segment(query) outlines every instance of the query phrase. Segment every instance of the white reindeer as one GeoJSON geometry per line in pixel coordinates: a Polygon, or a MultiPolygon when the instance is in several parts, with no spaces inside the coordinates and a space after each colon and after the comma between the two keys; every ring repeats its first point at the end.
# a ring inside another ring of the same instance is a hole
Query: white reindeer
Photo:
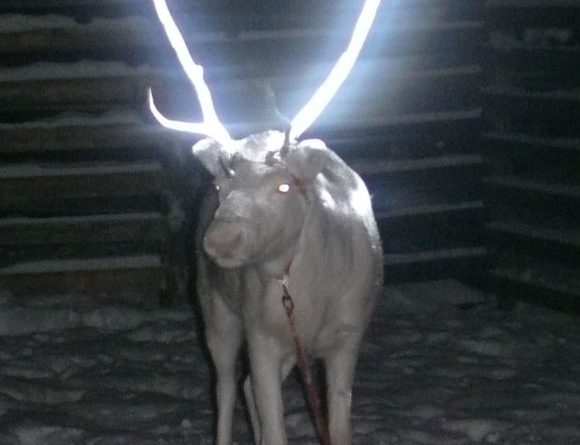
{"type": "Polygon", "coordinates": [[[210,193],[203,205],[199,234],[198,288],[208,344],[217,374],[217,445],[232,444],[232,421],[236,390],[235,370],[240,348],[246,341],[249,355],[250,375],[245,381],[244,390],[256,442],[261,445],[286,445],[287,441],[284,425],[281,384],[296,363],[297,355],[291,326],[282,299],[285,289],[290,293],[294,306],[293,321],[299,342],[310,357],[322,359],[325,364],[330,438],[333,445],[351,444],[350,410],[353,376],[360,343],[377,295],[382,285],[382,255],[381,244],[367,189],[360,177],[320,140],[296,141],[322,112],[351,70],[371,26],[380,0],[367,0],[355,27],[351,41],[326,80],[292,122],[288,132],[268,131],[235,141],[218,119],[201,67],[194,62],[164,0],[154,0],[157,13],[185,71],[197,92],[204,118],[203,123],[190,123],[167,119],[158,110],[149,91],[150,108],[157,120],[166,127],[208,136],[193,146],[194,153],[215,177],[216,193],[210,193]]]}

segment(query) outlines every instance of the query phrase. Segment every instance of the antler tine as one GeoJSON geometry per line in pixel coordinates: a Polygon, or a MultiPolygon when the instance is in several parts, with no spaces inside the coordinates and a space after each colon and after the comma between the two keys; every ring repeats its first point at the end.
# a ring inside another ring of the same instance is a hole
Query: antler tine
{"type": "Polygon", "coordinates": [[[212,135],[209,131],[205,123],[198,123],[179,121],[166,118],[157,108],[154,101],[151,89],[149,87],[148,92],[148,101],[150,110],[158,122],[165,127],[174,130],[197,134],[201,134],[213,137],[214,139],[218,140],[219,135],[212,135]]]}
{"type": "Polygon", "coordinates": [[[168,38],[177,55],[179,61],[195,90],[199,100],[203,118],[203,123],[191,123],[171,120],[164,117],[155,106],[151,91],[149,91],[149,104],[151,111],[160,124],[168,128],[188,132],[207,135],[222,143],[230,141],[231,137],[227,130],[220,121],[215,110],[210,91],[203,77],[203,67],[195,63],[188,50],[186,43],[171,14],[165,0],[153,0],[156,12],[162,24],[168,38]]]}
{"type": "Polygon", "coordinates": [[[351,71],[372,26],[378,8],[381,0],[366,0],[356,24],[350,41],[346,49],[342,54],[325,80],[307,103],[298,113],[291,122],[290,140],[295,140],[301,136],[313,123],[319,116],[335,95],[351,71]]]}

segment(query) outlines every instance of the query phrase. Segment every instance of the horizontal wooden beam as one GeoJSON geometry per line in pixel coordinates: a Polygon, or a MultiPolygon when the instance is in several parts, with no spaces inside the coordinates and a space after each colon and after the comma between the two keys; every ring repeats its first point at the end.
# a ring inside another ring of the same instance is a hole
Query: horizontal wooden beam
{"type": "MultiPolygon", "coordinates": [[[[170,7],[175,14],[198,14],[202,13],[212,19],[225,15],[237,20],[263,18],[275,18],[285,15],[286,21],[294,17],[313,20],[334,13],[353,13],[360,9],[361,1],[313,4],[309,0],[272,1],[264,5],[260,3],[255,4],[235,3],[225,1],[189,0],[173,0],[170,7]]],[[[121,13],[143,14],[152,15],[152,3],[141,0],[55,0],[48,2],[40,2],[33,0],[4,0],[0,5],[0,13],[29,13],[39,14],[58,13],[82,17],[99,15],[104,16],[117,15],[121,13]]],[[[448,0],[444,2],[434,2],[430,0],[408,0],[404,2],[393,2],[383,7],[384,11],[395,13],[399,16],[406,11],[416,11],[432,17],[473,15],[481,10],[481,2],[477,0],[448,0]]]]}
{"type": "Polygon", "coordinates": [[[398,208],[393,208],[383,211],[379,210],[375,213],[382,236],[384,248],[386,253],[405,252],[420,250],[457,247],[478,244],[482,243],[482,223],[487,217],[485,208],[481,200],[463,203],[453,204],[428,205],[398,208]]]}
{"type": "MultiPolygon", "coordinates": [[[[559,228],[563,229],[574,227],[580,219],[580,186],[552,183],[512,176],[492,176],[484,179],[484,195],[490,208],[490,212],[498,222],[505,221],[511,221],[534,226],[540,228],[559,228]]],[[[511,238],[514,243],[519,238],[512,234],[511,238]]]]}
{"type": "Polygon", "coordinates": [[[403,254],[384,255],[385,283],[392,283],[432,279],[435,278],[459,276],[466,274],[472,274],[484,268],[489,259],[487,250],[482,247],[464,247],[466,248],[449,249],[403,254]]]}
{"type": "Polygon", "coordinates": [[[9,291],[16,296],[37,295],[82,294],[97,297],[101,295],[134,298],[153,306],[157,305],[159,301],[159,295],[164,274],[160,257],[151,255],[149,256],[104,258],[67,260],[59,261],[40,261],[18,264],[0,269],[0,287],[9,291]]]}
{"type": "MultiPolygon", "coordinates": [[[[0,138],[3,142],[0,148],[0,153],[13,153],[68,151],[134,148],[138,150],[157,148],[170,140],[168,131],[157,125],[148,125],[141,123],[124,121],[121,119],[104,122],[97,118],[87,118],[79,121],[64,118],[53,122],[44,122],[7,125],[0,125],[0,138]]],[[[180,135],[172,134],[170,138],[176,138],[180,135]]]]}
{"type": "MultiPolygon", "coordinates": [[[[120,106],[143,109],[146,102],[147,88],[152,86],[158,107],[166,114],[190,121],[200,120],[198,101],[191,85],[179,71],[165,75],[136,68],[133,72],[119,68],[120,73],[99,76],[99,71],[106,71],[107,66],[94,65],[95,72],[85,76],[21,80],[9,79],[3,83],[0,74],[0,116],[12,118],[19,113],[40,113],[70,111],[98,111],[120,106]]],[[[479,86],[482,69],[476,65],[414,70],[410,75],[403,65],[408,61],[390,58],[362,62],[352,73],[348,87],[341,90],[325,113],[331,119],[347,119],[340,110],[348,110],[348,115],[363,113],[370,116],[399,115],[409,112],[433,112],[460,106],[477,106],[480,100],[479,86]],[[372,82],[376,82],[372,89],[365,87],[372,82]],[[406,93],[410,90],[414,91],[413,96],[406,93]]],[[[222,119],[226,122],[254,119],[266,119],[268,111],[264,99],[251,85],[258,83],[271,85],[278,107],[283,114],[294,113],[307,99],[321,82],[331,66],[327,64],[319,64],[302,70],[298,67],[289,74],[264,77],[248,73],[241,79],[223,79],[210,82],[210,87],[222,119]],[[302,72],[310,73],[306,78],[302,72]]],[[[56,75],[66,69],[67,64],[50,64],[56,75]]],[[[71,69],[82,70],[79,64],[71,64],[71,69]]],[[[93,63],[86,68],[93,69],[93,63]]],[[[232,66],[232,73],[238,71],[232,66]]]]}
{"type": "Polygon", "coordinates": [[[13,166],[0,168],[0,203],[7,208],[18,208],[19,204],[27,200],[42,201],[51,201],[74,197],[123,196],[134,196],[154,194],[159,194],[163,189],[165,182],[165,176],[159,163],[153,162],[146,163],[127,163],[120,165],[112,165],[102,164],[90,166],[66,166],[58,168],[54,166],[28,165],[19,167],[13,166]]]}
{"type": "Polygon", "coordinates": [[[580,47],[576,45],[571,46],[551,47],[537,46],[512,43],[508,44],[483,44],[481,48],[485,56],[484,64],[491,70],[502,70],[506,73],[518,73],[522,72],[533,73],[542,73],[547,72],[558,78],[567,80],[570,84],[574,84],[579,79],[580,59],[580,47]]]}
{"type": "Polygon", "coordinates": [[[580,158],[580,138],[564,137],[555,137],[539,136],[522,132],[497,131],[495,132],[487,132],[482,135],[488,143],[486,145],[488,151],[510,157],[518,157],[523,155],[541,158],[557,157],[561,161],[563,157],[572,160],[580,158]]]}
{"type": "Polygon", "coordinates": [[[80,244],[126,242],[141,243],[149,243],[156,242],[160,244],[167,236],[166,218],[161,213],[135,213],[131,214],[99,215],[41,218],[14,218],[0,219],[0,246],[25,246],[63,244],[80,244]]]}
{"type": "MultiPolygon", "coordinates": [[[[118,59],[130,54],[133,61],[140,59],[150,63],[159,55],[173,60],[174,56],[157,22],[152,20],[136,19],[131,22],[116,20],[102,20],[84,25],[59,26],[55,23],[56,28],[6,31],[0,35],[0,55],[9,56],[20,65],[24,61],[71,60],[71,58],[118,59]]],[[[285,30],[264,32],[248,31],[233,35],[219,32],[205,33],[183,30],[188,46],[195,49],[196,57],[207,66],[217,57],[228,64],[243,64],[251,60],[265,64],[277,62],[288,65],[290,58],[293,63],[303,64],[323,60],[334,60],[342,51],[349,34],[349,29],[316,26],[312,29],[285,30]]],[[[396,23],[375,29],[362,53],[362,58],[399,54],[420,53],[431,53],[435,51],[473,51],[482,37],[483,23],[474,21],[439,23],[411,21],[405,24],[396,23]]]]}
{"type": "Polygon", "coordinates": [[[556,0],[552,1],[540,0],[533,1],[493,0],[487,3],[486,16],[486,22],[490,29],[503,29],[509,31],[528,29],[533,27],[536,30],[541,29],[568,28],[573,29],[580,15],[580,9],[576,0],[556,0]]]}
{"type": "Polygon", "coordinates": [[[449,216],[460,214],[466,214],[479,213],[485,211],[485,204],[481,201],[471,201],[455,204],[432,204],[397,208],[386,211],[379,211],[375,213],[378,220],[392,221],[396,221],[419,218],[429,218],[434,217],[439,218],[445,218],[449,216]]]}
{"type": "Polygon", "coordinates": [[[554,8],[571,7],[578,6],[577,0],[487,0],[486,5],[489,8],[517,8],[518,10],[535,9],[541,9],[541,10],[554,8]]]}
{"type": "Polygon", "coordinates": [[[483,161],[480,155],[448,155],[421,159],[399,160],[389,161],[391,160],[370,160],[354,159],[350,161],[351,167],[362,176],[381,175],[390,175],[402,174],[406,172],[414,173],[419,172],[425,172],[430,170],[447,169],[451,169],[467,167],[480,167],[483,161]]]}
{"type": "MultiPolygon", "coordinates": [[[[136,150],[157,148],[172,141],[194,142],[195,138],[189,135],[169,131],[155,124],[150,125],[112,120],[108,122],[88,118],[79,123],[66,119],[52,123],[0,125],[0,138],[3,142],[0,153],[13,153],[90,150],[135,148],[136,150]]],[[[314,126],[304,137],[321,137],[342,154],[356,145],[365,144],[367,140],[374,137],[381,141],[385,139],[385,127],[389,128],[388,138],[398,147],[405,144],[419,144],[417,150],[420,145],[432,144],[431,151],[441,151],[449,141],[468,147],[477,144],[474,136],[481,125],[481,109],[477,109],[430,113],[411,113],[393,117],[375,118],[371,120],[349,121],[347,127],[344,122],[324,123],[314,126]]],[[[247,133],[252,126],[248,124],[234,124],[229,127],[235,133],[247,133]]],[[[374,151],[384,144],[373,145],[368,149],[374,151]]]]}
{"type": "Polygon", "coordinates": [[[562,184],[506,175],[487,176],[483,182],[494,189],[501,189],[505,191],[511,191],[522,194],[538,195],[542,195],[561,198],[567,200],[573,201],[580,200],[580,185],[562,184]]]}
{"type": "Polygon", "coordinates": [[[580,313],[580,288],[557,284],[559,280],[555,277],[554,283],[547,282],[529,275],[525,276],[508,270],[496,269],[486,274],[484,279],[485,287],[499,297],[500,303],[506,307],[512,307],[518,300],[541,305],[549,308],[580,313]]]}
{"type": "Polygon", "coordinates": [[[66,111],[101,111],[109,108],[132,105],[138,109],[144,107],[147,88],[159,82],[152,79],[151,75],[136,76],[124,75],[117,76],[35,80],[2,82],[0,77],[0,114],[8,114],[13,117],[19,110],[34,110],[43,112],[66,111]]]}
{"type": "Polygon", "coordinates": [[[554,229],[540,226],[541,220],[536,225],[526,224],[519,222],[504,222],[498,221],[486,225],[487,239],[500,256],[502,252],[514,252],[527,257],[542,260],[550,259],[572,265],[576,265],[580,259],[580,229],[554,229]]]}

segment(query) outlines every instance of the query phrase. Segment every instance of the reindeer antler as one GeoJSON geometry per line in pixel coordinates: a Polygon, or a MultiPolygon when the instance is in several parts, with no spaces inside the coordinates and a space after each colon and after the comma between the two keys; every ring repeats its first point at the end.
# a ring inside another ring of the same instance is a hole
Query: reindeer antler
{"type": "MultiPolygon", "coordinates": [[[[215,110],[211,94],[203,76],[203,67],[195,63],[188,50],[185,42],[164,0],[153,0],[157,14],[184,70],[193,85],[198,97],[202,111],[203,123],[194,123],[172,120],[162,115],[155,105],[150,88],[148,98],[151,112],[161,125],[175,130],[205,135],[211,137],[223,145],[232,141],[230,134],[220,121],[215,110]]],[[[291,128],[286,137],[287,142],[296,140],[312,125],[332,99],[351,71],[371,28],[381,0],[366,0],[354,29],[350,42],[325,80],[307,103],[297,114],[291,122],[291,128]]]]}
{"type": "Polygon", "coordinates": [[[170,42],[187,76],[193,85],[199,100],[203,118],[203,123],[192,123],[167,119],[160,112],[155,105],[150,88],[148,98],[151,112],[161,125],[171,129],[209,136],[223,144],[232,140],[230,135],[219,119],[215,110],[210,91],[203,77],[203,67],[195,63],[188,50],[186,43],[170,13],[165,0],[153,0],[155,9],[170,42]]]}
{"type": "Polygon", "coordinates": [[[372,26],[378,8],[381,0],[366,0],[353,32],[350,42],[325,80],[311,98],[292,120],[291,123],[290,140],[295,140],[301,136],[313,123],[320,115],[332,99],[351,71],[372,26]]]}

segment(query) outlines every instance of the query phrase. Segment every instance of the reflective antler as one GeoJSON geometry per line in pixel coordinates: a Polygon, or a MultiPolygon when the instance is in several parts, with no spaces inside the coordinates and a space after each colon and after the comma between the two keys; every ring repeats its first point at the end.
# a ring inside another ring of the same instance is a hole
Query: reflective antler
{"type": "Polygon", "coordinates": [[[307,130],[320,115],[332,99],[349,74],[360,52],[372,25],[381,0],[366,0],[360,15],[355,26],[351,39],[346,49],[342,54],[326,79],[302,109],[298,113],[291,122],[290,140],[296,140],[307,130]]]}
{"type": "MultiPolygon", "coordinates": [[[[193,85],[199,100],[203,116],[203,122],[195,123],[173,120],[169,119],[162,115],[155,105],[151,90],[148,95],[150,110],[160,124],[170,129],[209,136],[224,145],[232,141],[230,134],[220,121],[216,113],[210,91],[203,77],[203,67],[195,63],[188,50],[185,42],[164,0],[153,0],[157,14],[184,70],[193,85]]],[[[297,140],[315,121],[330,102],[350,73],[367,37],[376,15],[381,0],[366,0],[356,24],[348,46],[342,54],[326,79],[306,104],[297,114],[291,122],[290,132],[286,135],[286,143],[297,140]]]]}
{"type": "Polygon", "coordinates": [[[170,129],[204,135],[208,136],[223,144],[227,144],[232,138],[219,119],[215,110],[210,91],[203,77],[203,67],[195,63],[189,52],[185,42],[164,0],[153,0],[155,9],[170,42],[187,76],[193,85],[199,100],[204,121],[200,123],[194,123],[172,120],[163,116],[156,106],[150,88],[148,96],[150,110],[161,125],[170,129]]]}

